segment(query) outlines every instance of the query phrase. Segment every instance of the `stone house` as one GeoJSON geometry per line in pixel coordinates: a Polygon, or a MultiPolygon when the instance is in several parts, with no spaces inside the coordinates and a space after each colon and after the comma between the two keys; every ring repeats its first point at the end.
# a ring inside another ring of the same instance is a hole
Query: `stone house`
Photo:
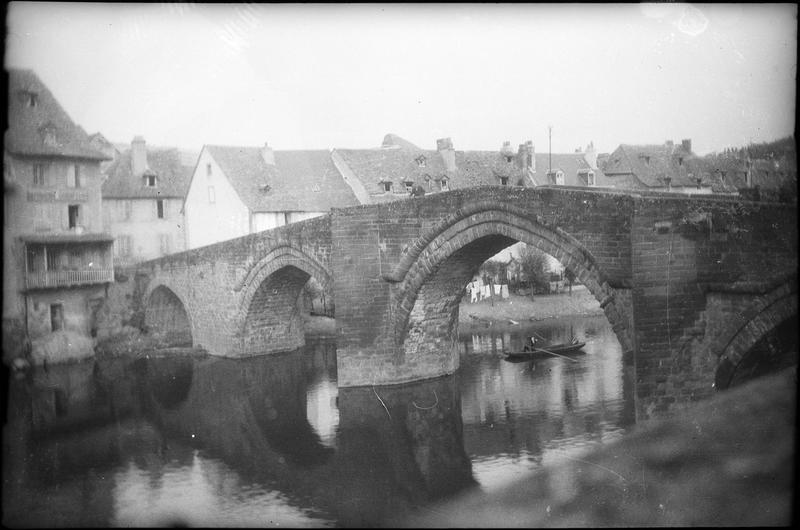
{"type": "Polygon", "coordinates": [[[587,187],[606,187],[610,185],[598,163],[598,155],[591,141],[584,150],[578,149],[573,153],[534,153],[534,157],[531,174],[531,178],[535,185],[557,185],[587,187]]]}
{"type": "Polygon", "coordinates": [[[467,150],[456,151],[450,138],[437,139],[437,150],[422,149],[395,134],[387,134],[380,147],[368,149],[334,149],[331,154],[333,161],[362,204],[385,202],[413,196],[420,190],[428,194],[463,188],[482,186],[516,186],[527,187],[549,184],[584,186],[603,185],[602,172],[596,167],[594,151],[564,155],[536,154],[532,141],[528,141],[514,150],[510,141],[505,141],[498,151],[467,150]],[[552,167],[552,176],[547,175],[548,167],[552,167]]]}
{"type": "Polygon", "coordinates": [[[153,148],[147,146],[144,138],[138,136],[133,139],[129,148],[118,154],[117,159],[107,170],[107,176],[102,187],[103,208],[105,225],[115,238],[115,263],[119,266],[126,266],[142,261],[185,250],[186,246],[184,214],[182,210],[193,168],[183,164],[180,151],[174,148],[153,148]]]}
{"type": "Polygon", "coordinates": [[[241,147],[204,145],[192,174],[184,205],[187,248],[194,248],[326,214],[333,208],[357,205],[358,201],[335,167],[327,150],[297,150],[275,151],[266,143],[263,147],[241,147]]]}
{"type": "Polygon", "coordinates": [[[10,327],[23,328],[32,342],[48,339],[53,332],[66,331],[88,339],[95,330],[94,313],[104,301],[106,286],[115,278],[112,249],[113,237],[104,231],[102,211],[100,163],[109,158],[92,147],[85,132],[73,122],[49,90],[32,70],[8,69],[8,128],[5,133],[4,156],[4,278],[3,316],[4,330],[10,327]]]}
{"type": "Polygon", "coordinates": [[[716,174],[707,171],[701,159],[693,153],[690,139],[685,139],[679,144],[675,144],[670,140],[661,145],[636,145],[622,144],[610,154],[602,169],[610,186],[623,189],[641,189],[679,193],[695,194],[728,193],[732,191],[716,174]]]}
{"type": "Polygon", "coordinates": [[[529,186],[526,168],[520,163],[517,154],[510,150],[510,143],[506,142],[506,151],[456,151],[450,138],[438,139],[436,150],[422,149],[394,134],[387,134],[379,148],[351,149],[335,148],[331,153],[332,161],[361,204],[387,202],[420,194],[444,192],[460,188],[491,185],[510,186],[529,186]]]}

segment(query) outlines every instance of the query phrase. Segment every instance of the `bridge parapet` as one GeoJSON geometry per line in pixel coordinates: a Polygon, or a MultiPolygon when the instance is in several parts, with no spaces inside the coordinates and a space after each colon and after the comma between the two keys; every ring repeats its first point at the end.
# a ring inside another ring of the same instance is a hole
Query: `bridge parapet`
{"type": "Polygon", "coordinates": [[[142,300],[146,306],[153,291],[159,287],[168,288],[185,307],[194,344],[205,348],[213,354],[232,357],[296,348],[304,343],[302,324],[296,304],[301,288],[312,275],[324,286],[330,286],[330,216],[324,216],[144,262],[138,265],[137,273],[150,278],[142,300]]]}

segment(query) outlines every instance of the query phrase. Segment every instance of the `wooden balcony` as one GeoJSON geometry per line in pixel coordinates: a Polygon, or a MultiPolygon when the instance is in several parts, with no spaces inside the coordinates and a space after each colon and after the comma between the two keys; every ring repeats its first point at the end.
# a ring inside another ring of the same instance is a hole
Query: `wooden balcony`
{"type": "Polygon", "coordinates": [[[84,270],[55,270],[31,272],[29,271],[26,276],[26,289],[47,288],[57,288],[84,285],[98,284],[114,281],[114,272],[113,268],[95,268],[84,270]]]}

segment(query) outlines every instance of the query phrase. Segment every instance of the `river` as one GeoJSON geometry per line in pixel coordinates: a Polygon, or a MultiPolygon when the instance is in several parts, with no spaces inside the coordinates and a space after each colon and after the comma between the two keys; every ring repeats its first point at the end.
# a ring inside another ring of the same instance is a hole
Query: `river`
{"type": "Polygon", "coordinates": [[[303,349],[283,354],[237,359],[150,356],[136,361],[117,359],[48,367],[11,381],[3,457],[3,523],[7,526],[313,526],[383,526],[418,511],[435,510],[435,502],[477,487],[490,492],[545,464],[577,458],[589,448],[621,437],[633,423],[633,392],[623,376],[621,348],[604,316],[557,319],[496,331],[490,327],[474,329],[460,336],[461,366],[455,375],[408,385],[337,389],[335,341],[311,338],[303,349]],[[570,359],[554,357],[519,364],[505,361],[499,352],[521,348],[524,337],[533,331],[558,343],[574,336],[586,342],[583,354],[570,359]]]}

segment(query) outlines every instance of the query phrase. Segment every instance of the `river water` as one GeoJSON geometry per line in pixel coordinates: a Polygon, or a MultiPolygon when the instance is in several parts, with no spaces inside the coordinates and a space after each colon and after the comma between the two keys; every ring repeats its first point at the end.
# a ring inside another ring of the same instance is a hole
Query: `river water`
{"type": "Polygon", "coordinates": [[[543,465],[577,458],[594,446],[619,438],[634,422],[632,387],[623,376],[621,348],[604,316],[557,319],[501,330],[490,327],[476,328],[460,336],[461,367],[455,375],[408,385],[337,389],[335,342],[311,338],[304,349],[284,354],[237,359],[150,356],[136,361],[117,359],[51,367],[11,381],[3,453],[3,523],[7,526],[71,527],[82,526],[382,526],[421,510],[435,510],[435,502],[477,488],[490,492],[543,465]],[[555,357],[520,363],[505,362],[500,352],[520,349],[525,336],[533,331],[557,343],[575,336],[588,344],[573,360],[555,357]]]}

